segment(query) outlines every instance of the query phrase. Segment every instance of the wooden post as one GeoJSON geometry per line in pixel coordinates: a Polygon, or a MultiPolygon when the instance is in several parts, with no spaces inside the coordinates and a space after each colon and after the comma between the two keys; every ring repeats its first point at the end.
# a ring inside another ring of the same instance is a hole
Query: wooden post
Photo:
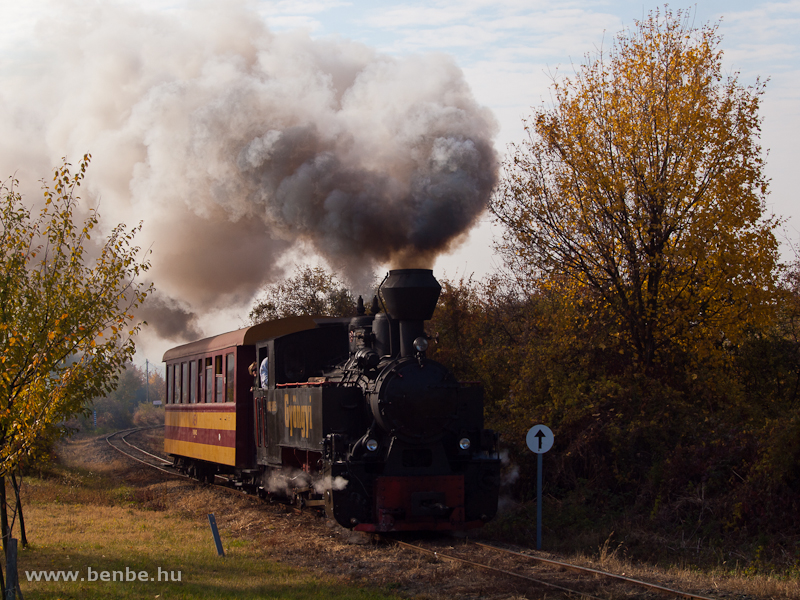
{"type": "Polygon", "coordinates": [[[214,514],[208,513],[208,519],[210,524],[218,555],[223,557],[225,556],[220,536],[218,530],[214,514]]]}
{"type": "Polygon", "coordinates": [[[6,588],[2,570],[2,565],[0,565],[0,590],[6,591],[5,590],[6,588]]]}

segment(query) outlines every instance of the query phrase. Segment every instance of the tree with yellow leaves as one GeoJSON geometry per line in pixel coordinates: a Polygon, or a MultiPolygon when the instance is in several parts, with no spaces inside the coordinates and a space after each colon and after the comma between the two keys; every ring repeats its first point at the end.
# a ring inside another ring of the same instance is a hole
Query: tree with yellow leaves
{"type": "Polygon", "coordinates": [[[124,225],[117,225],[99,247],[91,246],[90,237],[98,221],[98,213],[91,209],[81,224],[76,217],[78,198],[75,194],[84,177],[90,157],[85,155],[76,174],[71,173],[70,164],[65,162],[55,170],[52,187],[44,183],[44,206],[36,215],[24,204],[14,179],[0,187],[0,386],[0,489],[4,490],[4,478],[13,472],[37,438],[69,417],[84,410],[87,401],[115,389],[119,369],[134,353],[133,335],[140,329],[132,311],[142,303],[152,288],[137,280],[150,266],[139,258],[139,249],[131,244],[142,225],[129,229],[124,225]]]}
{"type": "Polygon", "coordinates": [[[765,84],[757,80],[751,87],[740,84],[736,75],[723,78],[721,42],[716,26],[692,27],[689,13],[665,10],[652,12],[632,30],[618,34],[610,50],[590,57],[574,76],[553,82],[553,105],[536,109],[525,127],[529,138],[515,148],[506,164],[503,181],[490,209],[508,232],[500,246],[516,270],[585,302],[588,295],[598,314],[611,314],[625,351],[647,370],[663,359],[668,347],[700,355],[709,347],[737,341],[748,326],[768,321],[776,288],[778,245],[773,231],[780,221],[764,213],[767,187],[759,138],[761,118],[758,111],[765,84]]]}

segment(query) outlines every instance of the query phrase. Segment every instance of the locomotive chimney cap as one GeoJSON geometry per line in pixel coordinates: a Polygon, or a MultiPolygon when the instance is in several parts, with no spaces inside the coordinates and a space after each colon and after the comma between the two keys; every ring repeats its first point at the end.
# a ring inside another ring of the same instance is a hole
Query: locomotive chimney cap
{"type": "Polygon", "coordinates": [[[441,291],[441,287],[430,269],[397,269],[389,272],[381,287],[387,311],[392,318],[399,320],[429,320],[432,316],[441,291]]]}

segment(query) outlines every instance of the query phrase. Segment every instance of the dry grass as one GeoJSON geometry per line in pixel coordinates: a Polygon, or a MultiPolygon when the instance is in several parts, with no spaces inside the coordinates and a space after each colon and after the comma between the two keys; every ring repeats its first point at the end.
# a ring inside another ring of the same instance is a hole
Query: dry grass
{"type": "Polygon", "coordinates": [[[47,598],[281,598],[302,600],[321,597],[351,600],[392,598],[391,593],[360,586],[310,570],[294,568],[274,556],[269,546],[235,533],[247,511],[237,511],[237,499],[181,480],[154,481],[150,471],[129,466],[116,459],[104,460],[105,450],[98,444],[79,442],[62,452],[63,463],[44,478],[26,480],[23,490],[26,523],[30,545],[19,555],[19,574],[26,599],[47,598]],[[227,556],[217,557],[206,516],[207,512],[219,512],[219,522],[227,556]],[[75,573],[76,581],[29,581],[28,575],[44,571],[75,573]],[[160,571],[171,581],[127,580],[142,571],[155,578],[160,571]],[[91,581],[92,575],[103,572],[120,581],[91,581]]]}
{"type": "Polygon", "coordinates": [[[741,571],[716,568],[702,570],[698,568],[674,565],[666,568],[628,560],[624,557],[624,544],[612,542],[613,536],[609,536],[594,555],[577,554],[568,558],[577,564],[587,566],[646,581],[653,582],[680,590],[696,590],[713,597],[745,599],[749,598],[768,599],[800,599],[800,578],[783,576],[756,574],[746,575],[741,571]]]}
{"type": "Polygon", "coordinates": [[[277,593],[278,597],[297,598],[315,598],[318,593],[348,598],[368,596],[319,580],[312,573],[295,570],[264,559],[264,551],[253,544],[240,541],[228,544],[227,556],[223,559],[216,556],[207,528],[193,519],[177,519],[170,513],[155,513],[118,506],[74,505],[67,510],[54,511],[46,505],[40,504],[30,509],[31,535],[40,540],[21,553],[20,568],[26,598],[142,597],[255,598],[277,593]],[[180,572],[180,582],[108,582],[32,583],[27,581],[25,571],[52,570],[77,571],[81,579],[87,579],[90,567],[95,572],[124,573],[145,571],[154,577],[160,568],[174,580],[180,572]]]}
{"type": "MultiPolygon", "coordinates": [[[[696,539],[685,541],[677,531],[672,536],[621,520],[605,519],[606,526],[617,528],[617,534],[607,529],[605,535],[599,519],[578,513],[580,507],[567,507],[573,519],[567,518],[559,510],[566,507],[553,505],[545,504],[545,523],[544,548],[558,548],[558,554],[562,559],[665,585],[714,597],[744,599],[753,598],[800,598],[800,542],[789,539],[765,539],[765,545],[783,545],[790,551],[773,562],[759,559],[752,547],[737,547],[729,542],[727,549],[714,551],[696,539]],[[791,557],[791,547],[797,549],[791,557]],[[566,531],[576,531],[571,535],[566,531]]],[[[524,505],[506,512],[488,526],[486,532],[510,543],[524,545],[535,541],[535,506],[524,505]]]]}
{"type": "MultiPolygon", "coordinates": [[[[116,568],[182,570],[184,580],[161,591],[157,583],[109,583],[31,584],[22,579],[26,598],[146,597],[177,598],[316,598],[362,598],[398,596],[429,599],[509,600],[513,598],[558,598],[563,596],[495,578],[488,574],[431,557],[417,556],[402,549],[365,543],[365,539],[315,517],[287,512],[284,508],[230,492],[164,476],[143,467],[129,465],[101,440],[84,440],[66,445],[61,451],[61,463],[48,478],[25,482],[31,549],[22,552],[22,569],[112,569],[116,568]],[[206,515],[215,512],[228,557],[221,560],[215,554],[206,515]]],[[[626,560],[625,547],[609,539],[590,554],[555,557],[720,598],[800,598],[797,581],[718,570],[703,572],[689,568],[659,568],[626,560]]],[[[619,598],[661,597],[600,587],[594,595],[619,598]]],[[[150,439],[156,450],[160,443],[157,432],[150,439]]],[[[564,573],[563,582],[569,586],[569,573],[564,573]]],[[[458,545],[457,539],[441,543],[458,545]]]]}

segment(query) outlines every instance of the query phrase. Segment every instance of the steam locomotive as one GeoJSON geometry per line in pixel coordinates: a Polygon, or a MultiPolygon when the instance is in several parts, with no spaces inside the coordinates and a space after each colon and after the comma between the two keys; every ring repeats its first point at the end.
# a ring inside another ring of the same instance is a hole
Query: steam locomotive
{"type": "Polygon", "coordinates": [[[477,528],[497,513],[500,464],[497,452],[497,435],[483,427],[483,388],[477,383],[459,382],[446,367],[426,356],[428,342],[423,323],[433,315],[441,288],[429,269],[391,270],[381,286],[384,311],[375,297],[368,315],[360,298],[357,316],[347,319],[302,316],[276,320],[176,347],[164,353],[167,376],[165,449],[179,469],[201,480],[212,481],[217,474],[228,474],[236,484],[262,496],[282,496],[299,505],[318,507],[344,527],[369,532],[429,530],[442,531],[477,528]]]}

